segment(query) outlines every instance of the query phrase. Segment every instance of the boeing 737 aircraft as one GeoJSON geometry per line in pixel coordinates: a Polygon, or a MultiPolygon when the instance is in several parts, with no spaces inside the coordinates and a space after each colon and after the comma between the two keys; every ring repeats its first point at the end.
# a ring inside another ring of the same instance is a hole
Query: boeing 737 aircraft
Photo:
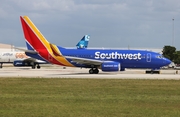
{"type": "Polygon", "coordinates": [[[159,69],[163,66],[165,66],[171,63],[172,62],[168,59],[163,57],[161,54],[149,51],[137,50],[122,50],[94,49],[69,49],[54,45],[54,44],[48,42],[45,38],[40,32],[37,28],[27,16],[21,17],[20,15],[20,18],[25,39],[28,50],[25,54],[31,57],[36,58],[40,60],[47,61],[50,63],[64,66],[75,67],[79,67],[90,68],[89,73],[92,74],[97,74],[99,73],[99,69],[106,72],[115,71],[122,71],[126,69],[124,68],[139,68],[150,69],[154,70],[159,69]]]}

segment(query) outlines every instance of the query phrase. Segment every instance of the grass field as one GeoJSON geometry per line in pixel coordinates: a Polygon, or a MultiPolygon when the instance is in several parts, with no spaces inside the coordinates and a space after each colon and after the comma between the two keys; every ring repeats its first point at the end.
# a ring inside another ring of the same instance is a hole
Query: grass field
{"type": "Polygon", "coordinates": [[[180,80],[140,80],[100,79],[60,79],[52,78],[54,79],[36,78],[0,78],[0,117],[5,117],[14,116],[20,117],[39,116],[46,117],[44,116],[63,117],[124,117],[147,117],[151,116],[156,117],[175,117],[180,116],[180,80]]]}

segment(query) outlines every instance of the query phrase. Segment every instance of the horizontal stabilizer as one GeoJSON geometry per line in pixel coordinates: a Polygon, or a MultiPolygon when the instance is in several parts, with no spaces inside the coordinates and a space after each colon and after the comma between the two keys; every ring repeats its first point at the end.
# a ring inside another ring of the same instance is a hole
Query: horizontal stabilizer
{"type": "Polygon", "coordinates": [[[33,54],[37,54],[39,53],[33,50],[29,50],[21,48],[13,47],[16,49],[29,53],[33,54]]]}
{"type": "Polygon", "coordinates": [[[55,45],[50,43],[50,46],[54,55],[57,56],[62,56],[61,53],[60,54],[58,47],[57,49],[57,45],[56,47],[55,45]]]}

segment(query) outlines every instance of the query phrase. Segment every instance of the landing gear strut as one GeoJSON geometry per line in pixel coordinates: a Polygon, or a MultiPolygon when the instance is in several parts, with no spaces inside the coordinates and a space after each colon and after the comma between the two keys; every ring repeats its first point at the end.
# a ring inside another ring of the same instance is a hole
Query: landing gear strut
{"type": "Polygon", "coordinates": [[[2,68],[3,63],[0,63],[0,68],[2,68]]]}
{"type": "Polygon", "coordinates": [[[100,71],[96,68],[92,68],[89,70],[89,74],[98,74],[99,72],[100,71]]]}
{"type": "Polygon", "coordinates": [[[29,63],[31,64],[33,70],[34,69],[36,68],[36,64],[33,62],[29,63]]]}
{"type": "MultiPolygon", "coordinates": [[[[36,64],[35,63],[31,63],[32,67],[32,69],[35,69],[36,68],[36,64]]],[[[39,64],[37,64],[37,69],[40,69],[41,68],[39,64]]]]}
{"type": "Polygon", "coordinates": [[[35,69],[37,67],[34,65],[32,65],[32,69],[35,69]]]}

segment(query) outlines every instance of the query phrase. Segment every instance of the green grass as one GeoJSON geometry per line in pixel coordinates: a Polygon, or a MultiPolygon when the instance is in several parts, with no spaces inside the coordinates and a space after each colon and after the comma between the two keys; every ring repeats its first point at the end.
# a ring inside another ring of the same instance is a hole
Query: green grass
{"type": "Polygon", "coordinates": [[[37,116],[44,117],[44,116],[63,117],[124,117],[130,116],[135,117],[153,117],[151,116],[165,117],[180,116],[180,80],[136,80],[104,79],[60,79],[52,78],[54,79],[36,78],[0,78],[0,117],[4,117],[15,116],[20,117],[37,116]]]}

